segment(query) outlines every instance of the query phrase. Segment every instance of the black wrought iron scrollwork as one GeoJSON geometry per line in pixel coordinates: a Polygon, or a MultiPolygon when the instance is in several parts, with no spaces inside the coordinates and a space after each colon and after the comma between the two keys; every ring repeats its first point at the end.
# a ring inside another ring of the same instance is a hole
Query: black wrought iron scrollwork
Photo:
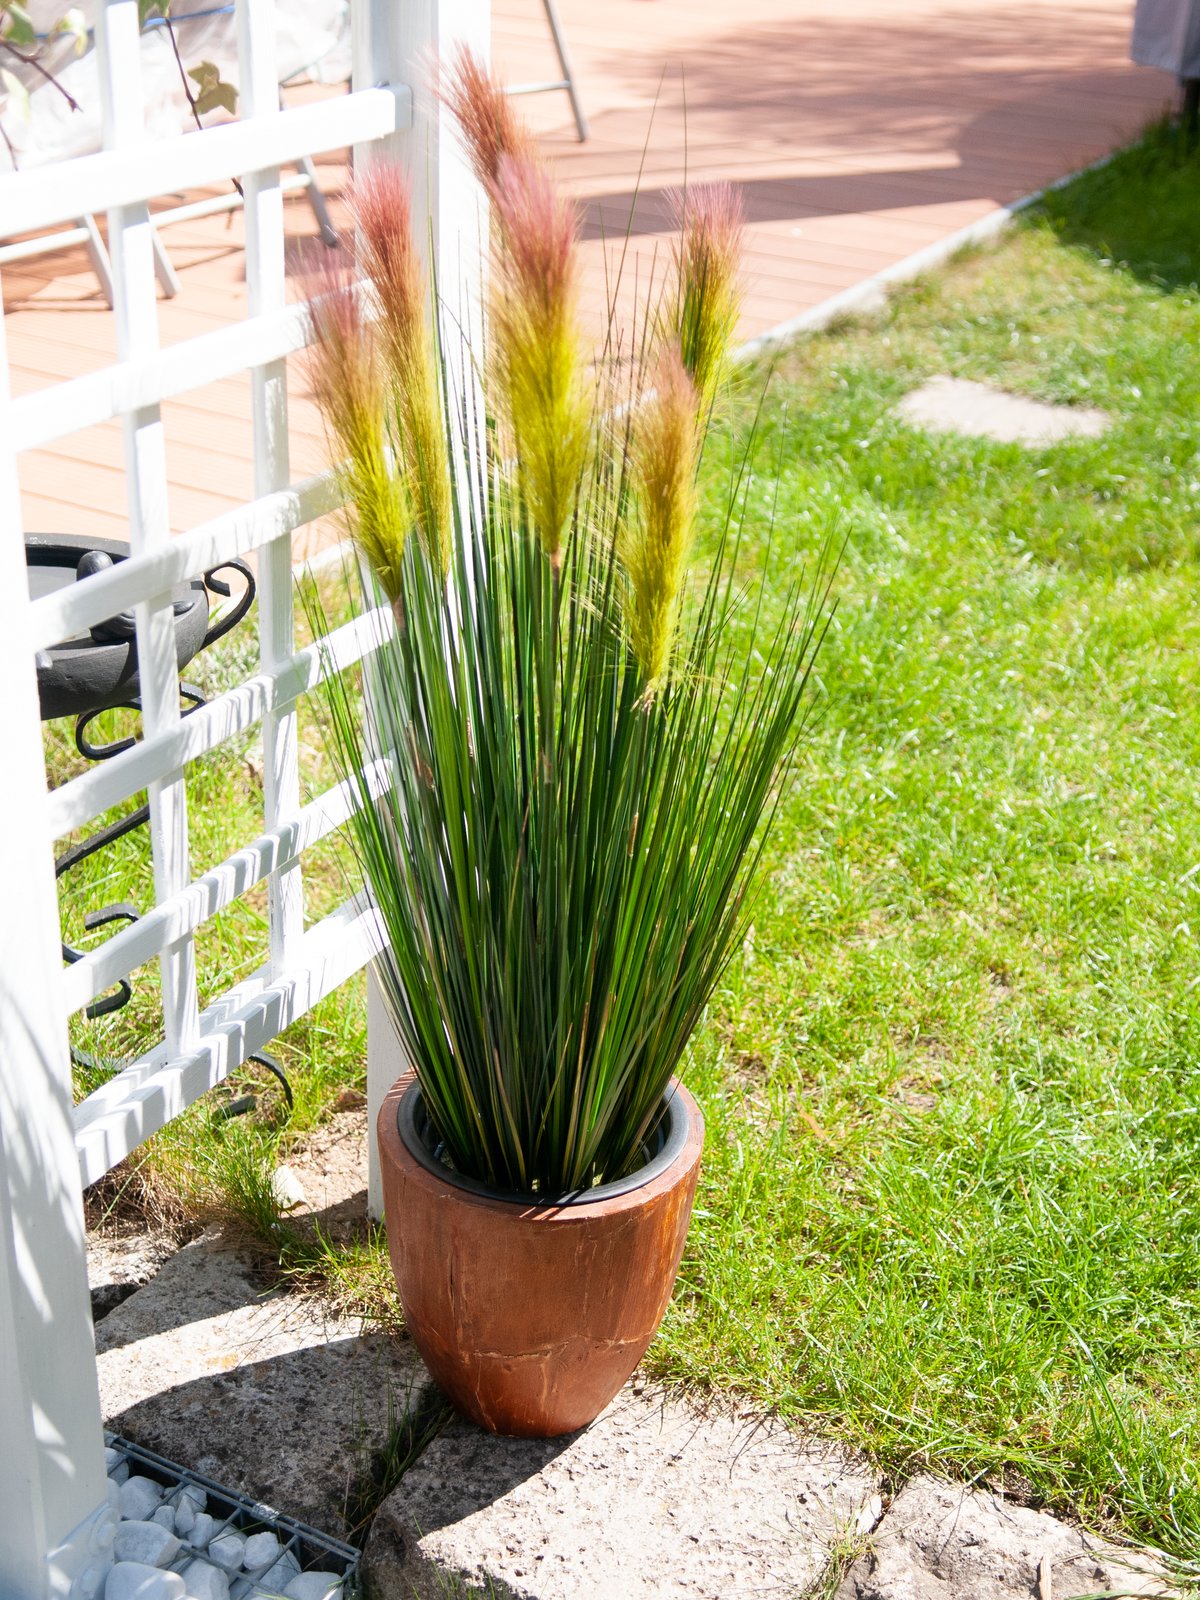
{"type": "Polygon", "coordinates": [[[75,729],[75,741],[78,752],[89,760],[98,761],[110,759],[135,745],[137,741],[133,735],[101,745],[93,745],[87,735],[87,730],[96,719],[110,710],[120,709],[141,712],[140,700],[133,699],[114,706],[108,706],[82,715],[77,719],[75,729]]]}
{"type": "MultiPolygon", "coordinates": [[[[149,805],[143,805],[129,815],[110,824],[63,852],[55,861],[56,880],[80,862],[146,823],[150,816],[149,805]]],[[[96,999],[88,1005],[84,1013],[90,1021],[123,1009],[131,997],[132,989],[126,978],[121,978],[113,991],[96,999]]],[[[132,922],[139,919],[140,913],[130,902],[120,902],[86,914],[83,926],[90,931],[116,921],[132,922]]],[[[83,958],[84,952],[69,945],[64,941],[62,945],[63,960],[72,964],[83,958]]]]}
{"type": "Polygon", "coordinates": [[[246,1057],[247,1063],[256,1063],[262,1066],[277,1079],[284,1094],[289,1115],[294,1109],[293,1093],[287,1078],[278,1062],[271,1056],[261,1051],[246,1057]]]}
{"type": "MultiPolygon", "coordinates": [[[[110,710],[142,711],[137,672],[135,613],[130,609],[92,626],[89,638],[75,639],[38,653],[37,662],[43,719],[76,713],[75,744],[81,756],[90,761],[107,761],[133,748],[139,742],[136,734],[95,743],[89,735],[96,718],[110,710]]],[[[247,614],[256,596],[256,581],[249,565],[232,557],[206,572],[202,583],[194,577],[172,591],[177,657],[181,671],[198,652],[228,634],[247,614]],[[227,614],[213,622],[204,591],[227,598],[234,592],[222,574],[238,574],[245,587],[227,614]]],[[[79,582],[107,570],[128,556],[128,547],[115,541],[100,541],[96,547],[64,535],[31,535],[25,540],[30,567],[66,567],[79,582]]],[[[149,822],[150,808],[146,804],[65,850],[55,861],[56,879],[88,857],[149,822]]],[[[126,900],[86,914],[82,922],[89,932],[117,922],[133,923],[140,918],[138,908],[126,900]]],[[[91,1020],[121,1010],[133,996],[129,981],[122,977],[113,989],[90,1002],[84,1013],[91,1020]]],[[[180,678],[181,717],[190,715],[207,703],[202,689],[180,678]]],[[[279,1065],[266,1055],[253,1057],[277,1077],[291,1109],[292,1093],[279,1065]]],[[[83,959],[87,952],[62,943],[63,960],[70,965],[83,959]]],[[[79,1064],[96,1069],[100,1064],[81,1052],[71,1052],[79,1064]]]]}
{"type": "MultiPolygon", "coordinates": [[[[287,1078],[278,1062],[265,1052],[260,1051],[247,1056],[243,1064],[248,1065],[253,1063],[263,1066],[276,1078],[283,1090],[289,1116],[294,1108],[293,1093],[287,1078]]],[[[216,1120],[222,1122],[234,1119],[255,1110],[257,1106],[257,1098],[252,1092],[237,1097],[218,1108],[214,1115],[216,1120]]]]}
{"type": "Polygon", "coordinates": [[[246,586],[242,596],[229,614],[210,626],[205,635],[201,648],[206,648],[226,634],[242,620],[253,602],[256,592],[256,582],[252,571],[246,563],[236,558],[232,558],[205,572],[204,577],[205,586],[225,598],[231,594],[230,584],[214,575],[220,571],[235,571],[243,577],[246,586]]]}
{"type": "MultiPolygon", "coordinates": [[[[148,804],[99,830],[62,853],[55,861],[56,879],[90,856],[147,823],[151,817],[148,804]]],[[[95,746],[87,737],[87,728],[101,712],[95,711],[78,717],[74,740],[81,754],[93,761],[107,760],[136,745],[134,736],[95,746]]],[[[132,997],[132,988],[126,978],[120,978],[114,990],[90,1003],[84,1012],[89,1021],[123,1009],[132,997]]],[[[141,914],[131,902],[125,901],[85,914],[84,926],[89,932],[117,921],[133,923],[141,914]]],[[[188,704],[182,715],[189,715],[207,703],[203,694],[195,685],[179,680],[179,693],[188,704]]],[[[63,958],[69,965],[79,961],[86,953],[64,942],[62,946],[63,958]]],[[[107,709],[124,709],[140,713],[140,701],[135,699],[107,709]]]]}
{"type": "MultiPolygon", "coordinates": [[[[85,714],[77,719],[75,731],[75,742],[80,754],[90,760],[99,761],[110,759],[135,745],[138,741],[133,735],[102,745],[92,745],[85,732],[94,720],[109,710],[123,709],[138,712],[142,710],[140,700],[135,699],[85,714]]],[[[181,679],[178,684],[179,694],[187,703],[180,716],[187,716],[207,704],[206,697],[197,686],[181,679]]]]}

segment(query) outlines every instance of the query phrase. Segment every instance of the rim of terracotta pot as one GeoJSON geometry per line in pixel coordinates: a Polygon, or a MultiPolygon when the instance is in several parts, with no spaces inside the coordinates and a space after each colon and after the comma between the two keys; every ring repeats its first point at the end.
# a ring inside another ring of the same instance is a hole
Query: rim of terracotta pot
{"type": "Polygon", "coordinates": [[[407,1151],[425,1170],[456,1189],[490,1200],[508,1203],[526,1210],[533,1208],[557,1209],[579,1205],[590,1205],[634,1192],[667,1170],[681,1155],[687,1144],[691,1120],[684,1096],[675,1092],[679,1081],[673,1077],[663,1098],[664,1114],[643,1147],[648,1151],[647,1161],[628,1175],[608,1183],[554,1197],[542,1197],[499,1189],[454,1170],[436,1154],[436,1136],[416,1077],[400,1096],[396,1114],[397,1131],[407,1151]]]}

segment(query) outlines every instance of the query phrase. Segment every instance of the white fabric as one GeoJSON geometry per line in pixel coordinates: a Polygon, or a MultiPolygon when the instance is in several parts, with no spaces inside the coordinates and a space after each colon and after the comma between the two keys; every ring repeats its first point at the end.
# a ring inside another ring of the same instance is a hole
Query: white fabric
{"type": "MultiPolygon", "coordinates": [[[[17,153],[18,166],[23,170],[95,152],[102,146],[102,116],[92,35],[85,55],[75,56],[73,40],[54,41],[43,59],[82,109],[73,112],[60,92],[29,67],[22,67],[10,59],[4,63],[26,85],[30,102],[28,119],[6,97],[0,97],[0,122],[17,153]]],[[[348,0],[276,0],[278,64],[280,82],[318,75],[330,82],[348,56],[348,0]]],[[[189,130],[194,124],[166,28],[152,24],[142,35],[142,78],[147,138],[158,138],[189,130]]],[[[209,60],[220,69],[222,79],[236,87],[238,77],[234,8],[215,9],[220,0],[184,0],[174,15],[175,34],[185,68],[209,60]]],[[[27,9],[38,32],[49,32],[70,0],[28,0],[27,9]]],[[[81,8],[90,28],[104,0],[86,0],[81,8]]],[[[10,156],[0,140],[0,172],[12,170],[10,156]]],[[[205,126],[227,118],[220,110],[204,118],[205,126]]]]}
{"type": "Polygon", "coordinates": [[[1186,78],[1200,77],[1200,0],[1137,0],[1130,57],[1138,64],[1162,69],[1186,78]]]}

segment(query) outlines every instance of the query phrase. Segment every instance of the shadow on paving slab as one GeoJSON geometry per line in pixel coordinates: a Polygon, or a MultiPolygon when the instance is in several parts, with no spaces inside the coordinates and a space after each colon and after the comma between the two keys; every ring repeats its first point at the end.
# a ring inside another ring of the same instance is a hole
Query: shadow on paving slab
{"type": "Polygon", "coordinates": [[[748,1600],[762,1596],[799,1597],[824,1578],[845,1532],[871,1526],[878,1511],[878,1474],[860,1456],[793,1433],[778,1421],[713,1409],[705,1412],[645,1389],[635,1380],[589,1428],[553,1441],[490,1436],[463,1422],[450,1426],[435,1439],[378,1511],[364,1555],[364,1573],[372,1600],[682,1600],[748,1600]]]}
{"type": "Polygon", "coordinates": [[[347,1507],[360,1494],[360,1481],[406,1411],[426,1406],[431,1385],[410,1341],[364,1328],[360,1319],[337,1317],[308,1296],[266,1288],[252,1260],[209,1234],[180,1251],[151,1282],[113,1311],[96,1329],[97,1361],[105,1424],[168,1458],[340,1537],[348,1536],[347,1507]]]}

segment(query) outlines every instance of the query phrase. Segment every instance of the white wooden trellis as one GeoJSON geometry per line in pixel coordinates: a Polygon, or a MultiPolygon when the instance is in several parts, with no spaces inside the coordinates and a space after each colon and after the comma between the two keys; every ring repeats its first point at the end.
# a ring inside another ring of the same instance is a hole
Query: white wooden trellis
{"type": "MultiPolygon", "coordinates": [[[[478,285],[480,207],[464,160],[427,83],[431,64],[462,40],[487,54],[488,0],[354,0],[354,77],[350,95],[281,112],[274,68],[274,0],[237,0],[240,105],[237,123],[152,144],[142,140],[137,0],[107,0],[96,29],[107,148],[94,156],[0,179],[0,227],[6,237],[107,210],[119,355],[108,369],[12,399],[0,317],[0,726],[4,784],[0,828],[0,881],[5,909],[0,935],[0,1600],[87,1597],[103,1560],[108,1516],[80,1191],[372,958],[381,935],[369,907],[354,901],[304,931],[301,854],[345,819],[351,799],[342,786],[300,805],[295,704],[325,671],[319,649],[295,650],[290,535],[337,505],[330,476],[290,482],[284,361],[311,336],[305,308],[285,305],[281,164],[351,144],[360,163],[382,151],[405,162],[413,185],[415,226],[437,255],[440,288],[478,285]],[[122,419],[132,556],[112,569],[32,602],[27,598],[17,467],[19,454],[110,418],[122,419]],[[131,607],[136,613],[144,736],[139,745],[47,794],[34,663],[35,651],[131,607]],[[158,345],[150,198],[236,177],[245,185],[248,321],[165,348],[158,345]],[[53,841],[145,789],[151,798],[155,907],[70,968],[61,965],[53,841]],[[248,369],[253,387],[254,500],[176,538],[169,534],[161,401],[248,369]],[[258,552],[260,662],[253,676],[181,722],[170,598],[173,585],[248,551],[258,552]],[[195,879],[188,865],[186,779],[187,763],[257,723],[264,732],[265,831],[224,862],[195,879]],[[66,1020],[123,976],[156,956],[162,972],[162,1041],[73,1108],[66,1020]],[[202,923],[265,878],[269,902],[270,956],[260,971],[200,1011],[192,936],[202,923]]],[[[376,1101],[399,1056],[372,985],[369,1080],[376,1101]]],[[[328,641],[339,666],[362,659],[373,639],[369,627],[351,622],[328,641]]],[[[461,304],[450,315],[470,326],[474,314],[461,304]]]]}

